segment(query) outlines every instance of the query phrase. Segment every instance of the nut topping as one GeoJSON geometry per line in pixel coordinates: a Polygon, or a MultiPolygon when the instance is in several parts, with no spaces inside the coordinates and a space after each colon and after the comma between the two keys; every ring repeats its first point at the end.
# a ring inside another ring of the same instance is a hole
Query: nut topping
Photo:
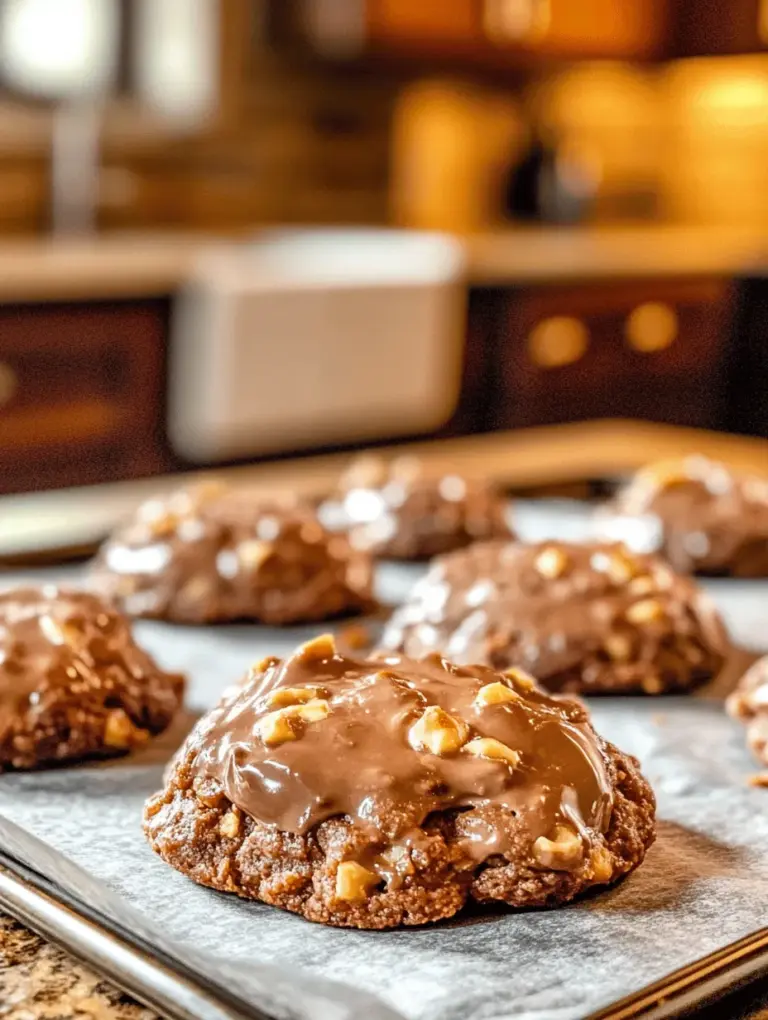
{"type": "Polygon", "coordinates": [[[329,715],[330,709],[327,701],[320,699],[313,699],[304,704],[287,706],[264,716],[256,723],[255,730],[265,744],[271,746],[298,739],[304,724],[320,721],[329,715]]]}
{"type": "Polygon", "coordinates": [[[534,678],[521,669],[512,667],[503,671],[504,676],[512,680],[520,687],[527,692],[534,690],[536,686],[534,678]]]}
{"type": "Polygon", "coordinates": [[[290,706],[304,704],[318,698],[319,688],[315,687],[303,687],[301,688],[280,688],[273,691],[267,696],[267,707],[274,708],[290,706]]]}
{"type": "Polygon", "coordinates": [[[554,546],[551,546],[541,551],[535,561],[535,567],[539,574],[549,579],[555,579],[562,575],[567,565],[567,556],[562,550],[554,546]]]}
{"type": "Polygon", "coordinates": [[[538,837],[533,843],[533,855],[536,862],[544,867],[554,870],[569,870],[583,858],[583,843],[579,834],[567,826],[559,824],[555,827],[553,840],[546,837],[538,837]]]}
{"type": "Polygon", "coordinates": [[[494,738],[481,738],[475,738],[465,745],[465,750],[474,756],[503,761],[513,768],[517,766],[520,760],[520,754],[494,738]]]}
{"type": "Polygon", "coordinates": [[[223,816],[219,824],[219,833],[226,838],[234,838],[239,834],[240,828],[240,813],[238,808],[234,807],[223,816]]]}
{"type": "Polygon", "coordinates": [[[267,560],[272,553],[274,548],[271,543],[254,539],[241,542],[237,548],[237,557],[241,564],[247,569],[254,570],[267,560]]]}
{"type": "Polygon", "coordinates": [[[306,662],[320,661],[333,658],[336,653],[336,648],[333,636],[330,634],[322,634],[302,645],[298,652],[301,659],[306,662]]]}
{"type": "Polygon", "coordinates": [[[336,875],[336,898],[348,902],[361,902],[367,899],[371,889],[381,882],[380,877],[375,873],[367,869],[355,861],[344,861],[339,864],[336,875]]]}
{"type": "Polygon", "coordinates": [[[632,656],[632,645],[630,640],[627,636],[617,633],[611,633],[605,638],[604,645],[605,650],[611,659],[616,662],[625,662],[630,660],[632,656]]]}
{"type": "Polygon", "coordinates": [[[522,700],[518,694],[502,682],[494,682],[481,687],[474,700],[474,704],[478,707],[485,707],[491,705],[499,704],[522,700]]]}
{"type": "Polygon", "coordinates": [[[429,706],[415,723],[409,729],[408,738],[410,745],[417,750],[425,749],[436,755],[450,754],[460,749],[467,739],[468,727],[462,721],[455,719],[438,706],[429,706]]]}
{"type": "Polygon", "coordinates": [[[624,551],[623,552],[615,551],[609,556],[608,560],[607,571],[612,581],[617,585],[623,585],[632,579],[636,574],[638,567],[636,562],[628,552],[624,551]]]}
{"type": "Polygon", "coordinates": [[[643,599],[630,606],[626,611],[625,616],[628,621],[635,624],[642,624],[660,620],[663,616],[663,607],[659,601],[655,599],[643,599]]]}
{"type": "Polygon", "coordinates": [[[107,714],[104,735],[104,741],[107,746],[113,748],[128,748],[134,744],[142,742],[148,738],[148,731],[136,727],[123,709],[113,709],[107,714]]]}
{"type": "Polygon", "coordinates": [[[601,884],[609,882],[613,876],[613,865],[610,853],[603,847],[597,847],[593,849],[590,859],[593,881],[597,884],[601,884]]]}

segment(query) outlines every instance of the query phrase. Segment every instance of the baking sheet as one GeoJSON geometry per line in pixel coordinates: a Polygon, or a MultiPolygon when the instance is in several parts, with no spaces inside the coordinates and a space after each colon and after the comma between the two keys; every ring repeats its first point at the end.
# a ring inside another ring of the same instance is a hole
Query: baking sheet
{"type": "MultiPolygon", "coordinates": [[[[746,779],[757,768],[745,749],[743,727],[724,716],[720,695],[729,680],[693,698],[596,699],[591,702],[597,728],[607,737],[639,757],[659,799],[659,836],[644,865],[617,888],[554,911],[472,910],[440,926],[391,932],[362,932],[325,928],[269,907],[206,890],[173,871],[150,851],[140,831],[141,804],[161,783],[161,768],[198,712],[214,702],[220,690],[266,653],[281,654],[320,629],[311,626],[278,631],[255,627],[184,628],[140,622],[136,634],[165,666],[189,672],[189,710],[168,735],[132,758],[106,764],[0,777],[0,812],[74,860],[149,919],[161,939],[188,951],[214,975],[225,973],[267,1010],[276,1008],[255,965],[273,965],[284,970],[281,1016],[332,1017],[329,1001],[338,1000],[340,1016],[380,1017],[376,1006],[345,1003],[344,984],[368,993],[404,1017],[416,1020],[474,1017],[484,1020],[564,1020],[581,1017],[766,923],[768,896],[768,790],[750,787],[746,779]],[[307,997],[305,977],[313,975],[341,983],[342,991],[328,985],[323,1000],[307,997]]],[[[709,586],[739,642],[768,651],[768,583],[719,581],[709,586]]],[[[384,595],[397,599],[419,570],[388,566],[380,576],[384,595]]],[[[79,580],[76,570],[27,572],[25,577],[79,580]]],[[[0,575],[3,586],[17,578],[0,575]]]]}

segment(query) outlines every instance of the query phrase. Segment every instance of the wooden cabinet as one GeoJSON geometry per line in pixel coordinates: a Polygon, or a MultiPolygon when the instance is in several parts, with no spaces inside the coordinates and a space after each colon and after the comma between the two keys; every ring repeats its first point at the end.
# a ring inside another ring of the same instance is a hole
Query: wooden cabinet
{"type": "Polygon", "coordinates": [[[669,27],[669,6],[667,0],[627,0],[621,4],[613,0],[581,0],[577,4],[570,0],[481,0],[481,14],[485,38],[489,43],[509,52],[563,58],[603,57],[610,58],[650,58],[663,55],[667,46],[669,27]]]}
{"type": "Polygon", "coordinates": [[[164,300],[92,304],[10,305],[0,307],[0,493],[94,483],[151,474],[167,468],[169,461],[163,447],[164,353],[169,304],[164,300]]]}
{"type": "Polygon", "coordinates": [[[768,48],[768,0],[707,0],[706,4],[678,4],[673,43],[675,54],[682,56],[742,54],[759,52],[768,48]]]}
{"type": "Polygon", "coordinates": [[[585,285],[577,287],[541,286],[499,296],[495,353],[497,378],[495,404],[488,427],[506,428],[608,417],[630,417],[691,426],[714,427],[721,423],[726,394],[725,368],[729,335],[730,287],[724,281],[710,279],[585,285]]]}
{"type": "Polygon", "coordinates": [[[369,46],[380,51],[424,56],[463,57],[478,63],[512,66],[529,58],[562,58],[597,57],[642,59],[662,56],[667,52],[670,29],[670,0],[552,0],[419,0],[367,0],[367,31],[369,46]]]}

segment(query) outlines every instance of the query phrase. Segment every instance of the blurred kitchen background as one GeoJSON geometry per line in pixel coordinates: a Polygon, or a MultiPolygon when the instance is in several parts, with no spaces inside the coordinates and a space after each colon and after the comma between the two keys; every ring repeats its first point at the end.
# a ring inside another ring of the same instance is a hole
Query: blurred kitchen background
{"type": "Polygon", "coordinates": [[[768,438],[768,0],[34,0],[0,0],[0,493],[78,486],[415,437],[449,437],[621,417],[768,438]]]}

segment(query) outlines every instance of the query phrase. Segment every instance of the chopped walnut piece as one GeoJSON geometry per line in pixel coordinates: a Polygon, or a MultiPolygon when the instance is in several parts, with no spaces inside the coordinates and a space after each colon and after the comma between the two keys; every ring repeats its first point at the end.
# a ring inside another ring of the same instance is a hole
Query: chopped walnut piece
{"type": "Polygon", "coordinates": [[[273,547],[271,543],[254,539],[241,542],[237,547],[237,558],[243,566],[250,570],[255,570],[270,557],[273,551],[273,547]]]}
{"type": "Polygon", "coordinates": [[[519,764],[520,754],[494,738],[475,738],[465,745],[464,750],[477,757],[482,757],[490,759],[504,761],[513,768],[519,764]]]}
{"type": "Polygon", "coordinates": [[[256,723],[255,730],[266,745],[272,746],[298,739],[298,734],[294,726],[292,718],[285,709],[270,713],[263,717],[256,723]]]}
{"type": "Polygon", "coordinates": [[[583,858],[583,842],[580,835],[568,826],[562,825],[556,825],[553,839],[538,836],[533,845],[533,856],[537,863],[553,870],[569,870],[583,858]]]}
{"type": "Polygon", "coordinates": [[[626,611],[625,614],[626,619],[632,623],[641,624],[659,620],[663,617],[663,607],[659,601],[655,599],[643,599],[631,605],[626,611]]]}
{"type": "Polygon", "coordinates": [[[281,660],[277,657],[273,656],[268,656],[251,666],[251,672],[255,674],[260,674],[264,673],[269,669],[279,664],[281,660]]]}
{"type": "Polygon", "coordinates": [[[642,575],[634,578],[628,583],[628,591],[635,595],[648,595],[656,590],[656,585],[654,579],[647,575],[642,575]]]}
{"type": "Polygon", "coordinates": [[[327,701],[322,699],[312,699],[304,704],[290,705],[267,714],[258,721],[255,728],[257,733],[265,744],[274,745],[298,739],[300,735],[302,724],[317,722],[327,717],[330,711],[330,707],[327,701]]]}
{"type": "Polygon", "coordinates": [[[219,824],[219,833],[226,838],[234,838],[239,834],[241,821],[239,810],[234,808],[223,816],[219,824]]]}
{"type": "Polygon", "coordinates": [[[748,776],[748,782],[751,786],[764,788],[768,788],[768,771],[758,773],[748,776]]]}
{"type": "Polygon", "coordinates": [[[460,720],[455,719],[438,706],[429,706],[415,723],[409,729],[408,737],[410,745],[416,750],[425,749],[436,755],[448,754],[459,750],[468,737],[468,726],[460,720]]]}
{"type": "Polygon", "coordinates": [[[567,556],[562,550],[554,546],[546,548],[539,553],[535,561],[535,566],[538,573],[549,579],[555,579],[562,575],[567,565],[567,556]]]}
{"type": "Polygon", "coordinates": [[[479,707],[482,707],[522,700],[518,694],[508,686],[501,682],[493,682],[480,688],[475,697],[474,704],[479,707]]]}
{"type": "Polygon", "coordinates": [[[119,748],[128,748],[147,739],[149,735],[148,731],[136,727],[123,709],[113,709],[107,714],[104,735],[104,742],[108,747],[119,748]]]}
{"type": "Polygon", "coordinates": [[[319,690],[317,687],[291,687],[287,688],[279,688],[271,692],[267,698],[267,706],[271,708],[290,706],[300,704],[304,704],[317,698],[319,690]]]}
{"type": "Polygon", "coordinates": [[[649,674],[642,679],[641,684],[642,689],[648,694],[654,695],[662,693],[664,689],[664,685],[660,677],[654,674],[649,674]]]}
{"type": "Polygon", "coordinates": [[[299,718],[308,723],[320,721],[328,716],[330,712],[330,707],[328,701],[323,699],[314,699],[302,705],[295,707],[291,706],[286,710],[293,713],[299,718]]]}
{"type": "Polygon", "coordinates": [[[343,861],[338,866],[336,876],[336,898],[347,902],[361,902],[368,898],[370,890],[382,881],[377,874],[367,869],[355,861],[343,861]]]}
{"type": "Polygon", "coordinates": [[[76,645],[82,636],[79,630],[71,624],[65,622],[61,623],[48,614],[40,616],[39,625],[46,638],[53,643],[59,645],[67,645],[71,647],[76,645]]]}
{"type": "Polygon", "coordinates": [[[512,680],[525,691],[531,691],[535,689],[536,685],[534,678],[524,671],[518,668],[512,667],[503,671],[504,676],[512,680]]]}
{"type": "Polygon", "coordinates": [[[609,882],[613,876],[613,863],[610,853],[603,847],[597,847],[593,849],[590,858],[590,862],[592,870],[592,879],[597,884],[601,884],[609,882]]]}
{"type": "Polygon", "coordinates": [[[333,658],[336,653],[336,648],[333,636],[327,633],[318,636],[302,645],[297,654],[298,658],[306,662],[317,661],[333,658]]]}
{"type": "Polygon", "coordinates": [[[607,571],[611,579],[615,584],[620,585],[624,584],[631,580],[636,575],[638,567],[636,561],[627,550],[623,551],[616,551],[611,553],[608,560],[607,571]]]}
{"type": "Polygon", "coordinates": [[[615,633],[607,636],[604,641],[604,646],[605,650],[611,659],[616,662],[625,662],[631,659],[632,651],[632,644],[629,638],[622,634],[615,633]]]}

